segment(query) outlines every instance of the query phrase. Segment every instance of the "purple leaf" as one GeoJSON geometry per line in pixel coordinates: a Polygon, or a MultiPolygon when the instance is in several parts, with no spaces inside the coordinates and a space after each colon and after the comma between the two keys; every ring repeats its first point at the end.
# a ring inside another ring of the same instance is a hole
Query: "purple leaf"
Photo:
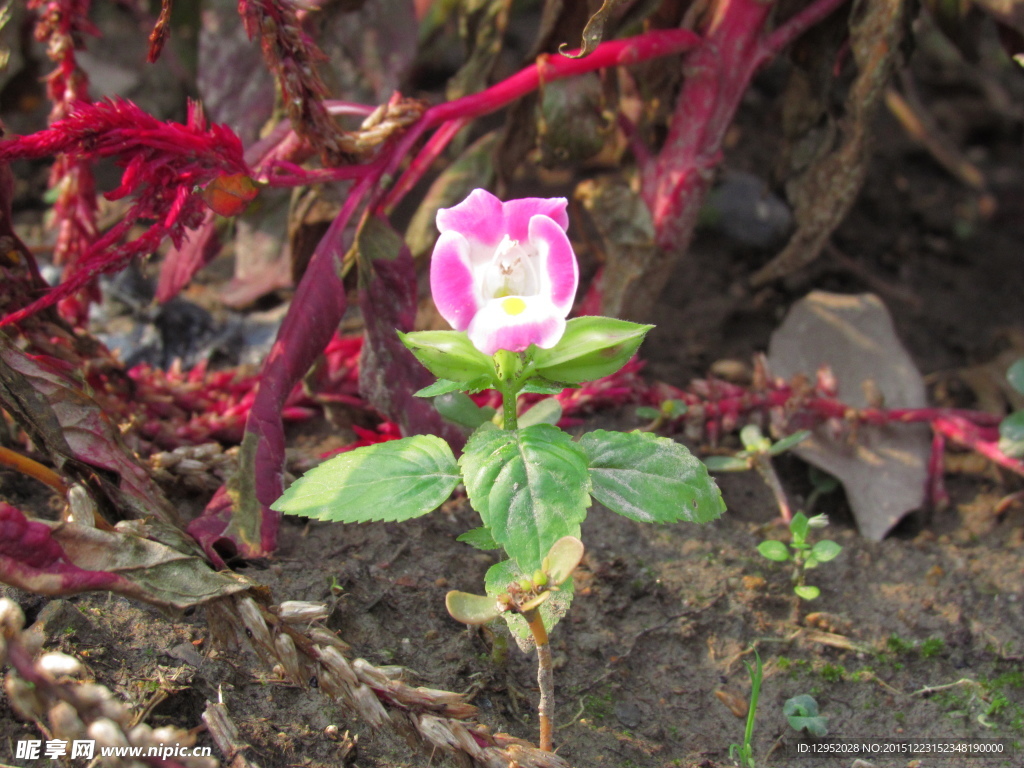
{"type": "Polygon", "coordinates": [[[263,557],[275,551],[280,515],[268,508],[283,492],[283,472],[285,445],[282,411],[290,392],[327,346],[345,311],[347,304],[341,273],[343,257],[350,244],[346,226],[366,190],[366,184],[353,191],[315,250],[261,373],[259,388],[247,420],[239,458],[239,470],[226,489],[216,495],[202,515],[190,524],[188,529],[215,563],[223,563],[222,556],[263,557]]]}
{"type": "Polygon", "coordinates": [[[52,523],[30,520],[17,508],[0,501],[0,581],[26,591],[51,596],[64,596],[92,590],[107,590],[166,608],[181,609],[249,588],[242,579],[213,571],[203,559],[123,531],[106,531],[73,523],[52,523]]]}
{"type": "Polygon", "coordinates": [[[415,320],[417,300],[417,282],[413,259],[403,240],[383,217],[373,217],[365,222],[357,236],[360,272],[359,300],[365,324],[365,337],[360,366],[360,390],[364,397],[380,412],[401,426],[403,434],[434,434],[443,437],[457,450],[466,438],[459,429],[443,419],[428,399],[414,397],[414,392],[434,382],[434,378],[401,342],[396,331],[411,331],[415,320]]]}
{"type": "Polygon", "coordinates": [[[180,292],[201,268],[212,261],[219,251],[220,243],[216,228],[216,214],[211,210],[207,210],[202,223],[195,229],[188,232],[185,240],[180,247],[172,247],[163,260],[156,290],[156,300],[161,303],[168,301],[180,292]]]}

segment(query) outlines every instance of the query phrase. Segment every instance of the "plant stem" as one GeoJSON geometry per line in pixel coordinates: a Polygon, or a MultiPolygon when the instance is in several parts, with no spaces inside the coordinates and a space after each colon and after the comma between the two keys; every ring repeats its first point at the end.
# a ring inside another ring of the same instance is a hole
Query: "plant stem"
{"type": "Polygon", "coordinates": [[[507,350],[499,350],[494,354],[494,359],[501,385],[503,412],[503,428],[507,430],[514,430],[518,428],[517,417],[517,399],[520,386],[520,377],[521,359],[518,354],[507,350]]]}
{"type": "Polygon", "coordinates": [[[511,389],[502,389],[503,419],[503,428],[507,430],[515,430],[518,428],[517,417],[517,403],[518,393],[511,389]]]}
{"type": "Polygon", "coordinates": [[[61,477],[49,468],[33,460],[7,448],[0,446],[0,465],[7,466],[33,478],[47,485],[60,495],[66,496],[68,489],[61,477]]]}
{"type": "Polygon", "coordinates": [[[523,613],[535,640],[537,650],[538,672],[538,683],[540,691],[538,710],[540,732],[539,745],[541,750],[549,752],[553,750],[552,734],[553,730],[554,686],[553,666],[547,632],[538,609],[534,609],[523,613]]]}

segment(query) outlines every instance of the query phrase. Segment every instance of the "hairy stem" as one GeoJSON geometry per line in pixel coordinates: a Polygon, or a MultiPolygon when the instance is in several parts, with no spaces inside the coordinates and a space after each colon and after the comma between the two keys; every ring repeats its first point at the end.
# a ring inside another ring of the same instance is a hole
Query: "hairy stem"
{"type": "Polygon", "coordinates": [[[553,730],[554,688],[554,679],[551,653],[546,629],[539,611],[535,609],[523,613],[535,640],[537,650],[538,672],[538,682],[540,693],[538,711],[540,731],[539,744],[541,750],[549,752],[553,750],[552,734],[553,730]]]}

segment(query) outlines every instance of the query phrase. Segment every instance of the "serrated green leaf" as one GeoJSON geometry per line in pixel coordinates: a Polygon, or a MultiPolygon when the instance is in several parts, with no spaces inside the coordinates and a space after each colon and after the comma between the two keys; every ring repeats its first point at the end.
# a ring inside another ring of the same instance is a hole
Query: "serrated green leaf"
{"type": "Polygon", "coordinates": [[[466,543],[478,549],[486,551],[501,549],[501,545],[495,541],[489,529],[485,527],[480,527],[470,530],[458,536],[456,540],[462,542],[466,543]]]}
{"type": "Polygon", "coordinates": [[[843,549],[841,545],[831,540],[823,540],[816,543],[810,552],[819,563],[829,562],[839,555],[843,549]]]}
{"type": "Polygon", "coordinates": [[[760,554],[770,560],[777,562],[784,562],[788,560],[790,556],[789,550],[784,543],[774,540],[769,540],[760,543],[757,548],[760,554]]]}
{"type": "Polygon", "coordinates": [[[385,521],[398,522],[425,514],[435,509],[448,498],[461,479],[457,462],[448,444],[436,436],[419,435],[360,448],[335,457],[309,471],[290,486],[270,508],[285,514],[300,515],[323,520],[350,522],[385,521]]]}
{"type": "Polygon", "coordinates": [[[1019,393],[1024,395],[1024,358],[1013,363],[1009,368],[1007,372],[1007,378],[1012,387],[1019,393]]]}
{"type": "Polygon", "coordinates": [[[816,599],[820,594],[820,590],[818,587],[809,585],[803,585],[794,587],[795,594],[802,599],[810,601],[816,599]]]}
{"type": "MultiPolygon", "coordinates": [[[[574,580],[570,577],[550,593],[551,597],[541,604],[538,610],[543,620],[546,629],[549,634],[569,609],[574,593],[574,580]]],[[[507,591],[510,585],[524,578],[528,578],[527,573],[512,560],[507,560],[495,564],[489,568],[485,575],[485,587],[488,595],[496,597],[507,591]]],[[[534,646],[534,640],[527,623],[520,613],[509,611],[501,614],[507,623],[514,638],[522,651],[527,652],[534,646]]]]}
{"type": "Polygon", "coordinates": [[[460,463],[470,501],[496,540],[525,571],[531,572],[539,567],[543,558],[554,543],[564,536],[579,536],[581,523],[586,516],[591,482],[584,453],[564,432],[546,423],[515,430],[501,430],[485,424],[467,440],[460,463]]]}
{"type": "Polygon", "coordinates": [[[668,523],[683,520],[702,523],[717,519],[725,509],[720,491],[704,465],[682,445],[670,439],[639,432],[623,433],[598,430],[584,435],[579,444],[587,455],[594,497],[612,511],[640,522],[668,523]]]}

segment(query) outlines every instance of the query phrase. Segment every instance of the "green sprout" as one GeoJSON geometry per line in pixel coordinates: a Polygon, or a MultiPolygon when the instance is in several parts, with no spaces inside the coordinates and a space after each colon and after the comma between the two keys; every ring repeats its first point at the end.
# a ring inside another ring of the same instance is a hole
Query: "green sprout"
{"type": "Polygon", "coordinates": [[[752,741],[759,695],[763,677],[763,666],[758,653],[754,649],[755,665],[743,661],[751,680],[751,689],[750,700],[742,745],[736,744],[731,744],[729,750],[729,757],[737,762],[740,768],[756,768],[753,752],[752,741]]]}
{"type": "Polygon", "coordinates": [[[777,456],[793,447],[810,436],[810,432],[806,430],[796,432],[773,443],[769,438],[765,437],[757,425],[751,424],[741,428],[740,438],[745,448],[731,456],[713,456],[706,459],[705,464],[710,471],[738,472],[756,469],[775,497],[777,505],[784,520],[789,521],[793,518],[791,509],[781,482],[771,461],[772,457],[777,456]]]}
{"type": "Polygon", "coordinates": [[[649,419],[651,423],[641,429],[646,432],[655,432],[667,423],[685,414],[688,408],[684,401],[676,399],[670,399],[662,402],[658,408],[647,406],[641,406],[636,409],[636,416],[640,419],[649,419]]]}
{"type": "Polygon", "coordinates": [[[827,724],[828,718],[819,714],[819,708],[817,702],[811,695],[802,694],[789,699],[784,703],[783,712],[790,726],[797,731],[806,730],[810,734],[819,738],[828,734],[827,724]]]}
{"type": "Polygon", "coordinates": [[[758,545],[757,549],[762,556],[776,562],[792,561],[794,565],[793,579],[795,595],[804,600],[813,600],[820,595],[820,588],[805,583],[806,572],[822,563],[831,561],[841,553],[842,547],[834,541],[822,540],[813,545],[808,543],[808,534],[811,529],[827,526],[828,521],[826,515],[819,515],[809,518],[802,513],[797,513],[790,522],[791,541],[788,547],[785,543],[775,540],[767,540],[758,545]]]}

